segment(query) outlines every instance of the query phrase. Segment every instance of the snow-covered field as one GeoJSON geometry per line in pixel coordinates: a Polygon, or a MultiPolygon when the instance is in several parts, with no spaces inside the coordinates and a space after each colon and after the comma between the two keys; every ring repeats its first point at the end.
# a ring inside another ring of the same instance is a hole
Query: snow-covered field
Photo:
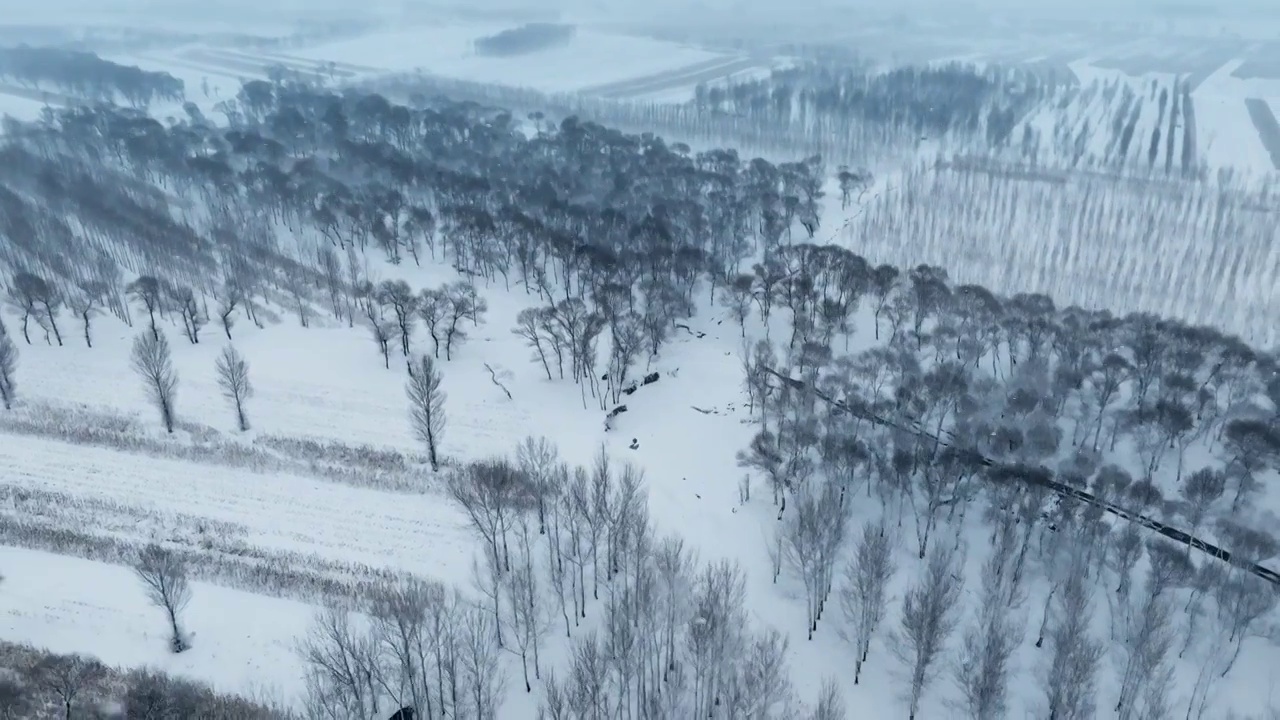
{"type": "Polygon", "coordinates": [[[1201,137],[1199,144],[1210,167],[1237,167],[1242,172],[1254,175],[1274,174],[1280,171],[1280,166],[1273,161],[1260,135],[1259,130],[1251,120],[1245,101],[1251,98],[1267,100],[1274,111],[1280,107],[1280,80],[1254,79],[1243,80],[1232,75],[1242,61],[1233,61],[1212,74],[1193,94],[1197,120],[1201,137]]]}
{"type": "Polygon", "coordinates": [[[328,77],[328,68],[336,68],[336,81],[414,71],[473,82],[524,87],[546,92],[572,92],[597,88],[623,87],[626,97],[669,98],[674,91],[690,95],[696,83],[757,71],[770,64],[659,40],[579,28],[565,45],[513,57],[487,57],[475,53],[472,42],[510,27],[502,25],[447,23],[386,29],[343,40],[309,45],[278,52],[210,46],[191,46],[112,57],[115,61],[157,70],[163,69],[186,81],[189,97],[198,102],[228,97],[242,80],[266,78],[267,68],[278,63],[294,70],[317,71],[328,77]]]}
{"type": "Polygon", "coordinates": [[[505,26],[467,25],[416,27],[370,35],[356,39],[297,50],[297,55],[318,60],[367,64],[398,71],[419,69],[440,75],[478,82],[518,85],[546,91],[572,91],[599,84],[673,70],[713,59],[716,55],[699,49],[654,40],[602,33],[580,28],[566,45],[512,58],[477,56],[472,46],[473,40],[502,31],[505,26]]]}
{"type": "Polygon", "coordinates": [[[193,595],[186,621],[197,649],[177,655],[169,651],[162,612],[150,605],[130,568],[56,554],[0,546],[0,564],[5,576],[4,592],[0,594],[0,632],[7,641],[28,643],[60,653],[88,653],[111,665],[127,667],[151,667],[204,682],[223,692],[266,697],[292,697],[302,690],[302,669],[295,650],[296,640],[304,635],[311,618],[311,608],[303,603],[253,594],[200,582],[193,583],[193,595]]]}
{"type": "Polygon", "coordinates": [[[1180,101],[1176,107],[1172,103],[1189,81],[1182,75],[1154,72],[1131,76],[1119,70],[1097,67],[1084,58],[1069,65],[1080,81],[1080,87],[1063,89],[1024,121],[1041,137],[1037,161],[1055,165],[1102,168],[1122,166],[1145,173],[1153,131],[1160,127],[1155,167],[1159,171],[1171,154],[1175,170],[1181,167],[1185,136],[1190,133],[1192,167],[1205,166],[1210,172],[1231,169],[1239,179],[1261,180],[1280,171],[1273,161],[1245,104],[1248,98],[1270,99],[1273,108],[1280,103],[1280,82],[1259,79],[1241,80],[1231,74],[1244,60],[1234,59],[1191,86],[1191,112],[1180,101]],[[1133,119],[1132,141],[1123,160],[1118,157],[1122,131],[1117,121],[1120,116],[1133,119]],[[1168,146],[1169,113],[1178,110],[1171,153],[1168,146]],[[1160,95],[1168,96],[1162,109],[1160,95]]]}

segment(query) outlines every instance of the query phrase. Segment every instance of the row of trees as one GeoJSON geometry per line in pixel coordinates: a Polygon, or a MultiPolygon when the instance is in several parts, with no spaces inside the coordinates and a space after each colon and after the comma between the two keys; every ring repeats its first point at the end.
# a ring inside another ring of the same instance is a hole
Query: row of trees
{"type": "Polygon", "coordinates": [[[68,718],[92,718],[96,720],[132,720],[136,718],[206,718],[210,720],[289,720],[290,714],[234,696],[221,695],[202,685],[149,670],[140,670],[124,673],[105,666],[98,660],[80,655],[60,655],[37,652],[29,648],[7,644],[0,648],[0,663],[7,671],[0,681],[0,717],[35,720],[64,720],[68,718]]]}
{"type": "Polygon", "coordinates": [[[20,46],[0,48],[0,77],[30,87],[53,88],[88,101],[114,103],[119,97],[134,107],[145,109],[157,100],[180,101],[184,98],[184,82],[167,73],[140,70],[137,66],[123,65],[106,60],[93,53],[52,47],[20,46]]]}
{"type": "Polygon", "coordinates": [[[433,288],[425,288],[415,293],[404,280],[388,281],[375,285],[367,281],[356,285],[354,299],[362,307],[364,316],[383,357],[385,366],[389,367],[392,342],[398,346],[403,356],[409,357],[414,334],[420,323],[432,342],[432,356],[438,359],[443,349],[446,361],[451,360],[456,347],[462,344],[468,336],[465,321],[476,327],[483,321],[488,308],[487,303],[480,295],[474,282],[463,280],[433,288]]]}
{"type": "Polygon", "coordinates": [[[1231,183],[1207,184],[1117,178],[1100,173],[1053,176],[1048,171],[978,164],[946,163],[912,167],[895,180],[894,189],[870,199],[865,209],[842,233],[842,240],[876,261],[907,267],[921,263],[944,266],[953,277],[990,288],[1003,287],[1012,292],[1044,292],[1064,306],[1111,309],[1114,313],[1146,312],[1222,329],[1266,349],[1276,343],[1275,304],[1268,293],[1243,289],[1270,286],[1272,264],[1268,254],[1276,241],[1276,230],[1262,210],[1275,200],[1231,183]]]}
{"type": "Polygon", "coordinates": [[[778,126],[824,124],[837,120],[846,124],[868,123],[903,127],[919,135],[954,135],[957,139],[984,138],[994,147],[1008,143],[1018,120],[1055,88],[1055,82],[1026,70],[995,68],[983,71],[971,65],[957,63],[936,67],[903,67],[880,73],[860,67],[847,67],[811,61],[787,68],[774,70],[769,78],[733,81],[728,86],[698,86],[694,102],[701,111],[740,115],[778,126]]]}
{"type": "MultiPolygon", "coordinates": [[[[92,347],[92,324],[112,299],[117,301],[120,288],[109,285],[101,279],[84,280],[65,290],[58,283],[31,272],[17,271],[8,284],[5,303],[19,316],[20,328],[24,341],[30,345],[32,325],[43,333],[46,343],[63,345],[63,334],[59,322],[67,312],[80,323],[84,341],[87,347],[92,347]]],[[[149,275],[144,275],[123,286],[125,296],[147,314],[149,332],[157,338],[160,333],[156,318],[174,316],[180,320],[183,334],[191,344],[199,344],[201,330],[207,325],[210,313],[206,298],[199,298],[190,286],[176,285],[149,275]]],[[[238,306],[238,299],[233,295],[224,300],[217,312],[228,338],[235,320],[229,317],[238,306]]],[[[128,305],[118,304],[114,307],[127,317],[128,305]]]]}

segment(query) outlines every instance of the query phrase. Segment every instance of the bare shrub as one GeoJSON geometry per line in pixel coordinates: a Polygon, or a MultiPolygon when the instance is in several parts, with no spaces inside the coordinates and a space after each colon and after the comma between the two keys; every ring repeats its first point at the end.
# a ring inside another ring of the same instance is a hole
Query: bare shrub
{"type": "Polygon", "coordinates": [[[142,550],[134,566],[134,570],[152,603],[164,610],[170,624],[171,636],[170,642],[173,652],[180,653],[190,648],[189,640],[182,631],[179,622],[179,615],[191,599],[191,591],[185,566],[178,556],[154,542],[142,550]]]}
{"type": "Polygon", "coordinates": [[[49,655],[38,658],[30,673],[32,684],[55,698],[64,711],[64,719],[71,720],[75,709],[90,701],[102,692],[108,675],[108,669],[96,659],[81,655],[49,655]]]}

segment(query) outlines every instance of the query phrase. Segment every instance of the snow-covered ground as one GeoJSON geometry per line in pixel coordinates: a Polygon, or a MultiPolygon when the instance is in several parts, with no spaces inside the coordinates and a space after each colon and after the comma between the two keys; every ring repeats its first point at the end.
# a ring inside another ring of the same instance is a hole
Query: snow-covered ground
{"type": "MultiPolygon", "coordinates": [[[[678,336],[654,367],[664,378],[630,397],[612,432],[605,433],[599,407],[584,409],[577,387],[566,381],[548,382],[510,330],[516,312],[530,302],[522,292],[490,291],[491,318],[443,369],[449,419],[443,452],[462,460],[511,453],[526,434],[547,435],[571,463],[587,463],[602,443],[616,459],[634,461],[646,470],[652,517],[660,532],[680,532],[706,561],[732,557],[747,566],[754,620],[797,632],[803,627],[799,588],[789,583],[773,587],[766,569],[766,531],[772,515],[766,503],[741,513],[735,455],[750,439],[738,369],[738,331],[733,321],[705,316],[691,326],[709,333],[706,337],[678,336]],[[515,400],[507,401],[482,367],[484,362],[512,374],[506,382],[515,400]],[[640,449],[627,449],[634,437],[640,449]]],[[[18,436],[0,435],[0,465],[15,471],[18,485],[139,507],[160,516],[177,513],[241,526],[246,541],[284,550],[302,550],[340,560],[394,561],[399,567],[465,587],[475,546],[442,495],[394,496],[295,478],[238,472],[18,436]]],[[[399,362],[387,371],[365,331],[342,328],[301,330],[287,321],[280,327],[236,329],[237,346],[249,361],[258,393],[249,409],[256,432],[294,434],[419,450],[410,432],[403,392],[405,373],[399,362]]],[[[66,346],[24,345],[22,381],[27,402],[50,400],[108,404],[152,421],[150,410],[128,367],[129,331],[121,323],[103,319],[92,352],[70,340],[66,346]]],[[[43,628],[60,626],[60,617],[86,625],[132,607],[139,622],[116,625],[109,642],[124,647],[102,657],[128,665],[165,659],[160,629],[127,570],[94,565],[104,577],[115,571],[121,597],[82,606],[102,590],[77,589],[72,563],[59,581],[59,565],[28,561],[50,576],[41,587],[49,593],[19,596],[44,607],[44,620],[20,634],[21,639],[45,643],[43,628]],[[152,654],[136,646],[157,645],[152,654]]],[[[226,428],[231,417],[214,389],[212,363],[226,339],[210,331],[198,346],[190,345],[168,326],[181,379],[179,413],[184,420],[226,428]]],[[[241,658],[214,647],[182,659],[184,671],[225,686],[231,670],[212,666],[241,658]]],[[[797,667],[827,667],[843,644],[832,635],[793,645],[797,667]]],[[[275,647],[298,626],[294,620],[266,633],[234,633],[242,654],[275,647]]],[[[244,678],[270,679],[275,687],[297,690],[297,661],[275,663],[270,673],[242,672],[244,678]]],[[[218,631],[213,617],[195,618],[208,604],[191,608],[197,643],[218,631]]],[[[502,717],[533,718],[533,708],[525,701],[508,703],[502,717]]],[[[807,696],[814,696],[823,677],[801,672],[795,678],[807,696]]],[[[46,641],[60,650],[96,651],[99,645],[70,647],[71,631],[46,641]]],[[[877,694],[867,700],[888,715],[896,705],[892,696],[877,694]]],[[[424,272],[404,271],[417,285],[438,275],[436,267],[424,272]]],[[[31,613],[30,602],[13,598],[9,613],[31,613]]],[[[8,585],[23,582],[0,555],[8,585]]],[[[246,607],[243,593],[234,593],[231,608],[246,607]]]]}
{"type": "MultiPolygon", "coordinates": [[[[804,639],[803,590],[789,572],[772,585],[766,547],[775,512],[761,486],[750,504],[740,504],[735,454],[751,439],[739,361],[740,330],[724,311],[705,308],[651,366],[662,378],[630,396],[611,433],[603,430],[603,413],[569,381],[549,382],[510,329],[516,313],[534,302],[523,291],[490,287],[488,320],[443,368],[449,422],[443,443],[444,453],[462,461],[509,453],[525,435],[546,435],[569,462],[586,463],[602,444],[616,460],[634,462],[645,471],[651,517],[660,533],[677,532],[706,560],[735,559],[748,571],[747,596],[752,622],[781,629],[791,637],[790,659],[798,691],[812,700],[824,676],[851,663],[851,648],[835,634],[835,620],[824,620],[812,642],[804,639]],[[513,396],[510,401],[492,382],[482,363],[493,365],[513,396]]],[[[470,561],[478,545],[446,498],[427,481],[420,494],[395,494],[291,474],[266,474],[16,435],[0,435],[0,463],[16,486],[60,493],[75,504],[113,503],[159,519],[135,533],[151,536],[167,517],[220,525],[248,544],[332,560],[388,565],[467,588],[470,561]]],[[[155,665],[248,695],[270,691],[288,702],[301,691],[300,662],[289,652],[307,626],[307,607],[199,582],[188,618],[196,649],[173,658],[163,646],[163,618],[146,601],[127,568],[10,548],[0,552],[0,568],[6,576],[0,624],[7,636],[60,650],[90,652],[123,666],[155,665]]],[[[366,332],[342,327],[301,329],[290,318],[261,331],[244,322],[234,330],[235,344],[249,361],[257,392],[249,408],[255,434],[300,435],[419,451],[409,431],[401,361],[387,370],[366,332]]],[[[114,319],[101,319],[90,351],[68,327],[66,347],[23,343],[22,384],[26,406],[42,402],[108,404],[153,427],[158,424],[127,364],[132,331],[114,319]]],[[[229,410],[214,389],[212,364],[226,339],[210,326],[198,346],[187,343],[171,323],[161,322],[173,342],[180,379],[178,413],[183,421],[231,431],[229,410]]],[[[1248,640],[1234,672],[1219,688],[1221,707],[1261,713],[1266,703],[1276,651],[1259,640],[1248,640]]],[[[879,640],[861,685],[853,686],[842,672],[842,688],[857,717],[891,717],[902,713],[896,663],[879,640]]],[[[1039,697],[1044,658],[1027,642],[1015,658],[1014,707],[1030,710],[1039,697]]],[[[418,287],[437,284],[453,272],[435,266],[384,269],[418,287]]],[[[501,718],[533,718],[536,699],[511,682],[501,718]]],[[[940,716],[952,692],[941,683],[926,702],[923,717],[940,716]]],[[[860,314],[853,349],[870,344],[871,320],[866,309],[860,314]]],[[[914,567],[913,548],[899,547],[902,567],[914,567]]],[[[855,510],[854,527],[872,516],[870,508],[855,510]]],[[[985,546],[985,534],[966,540],[974,548],[985,546]]],[[[182,432],[170,442],[190,442],[182,432]]],[[[1110,678],[1100,688],[1110,697],[1110,678]]],[[[966,606],[979,602],[971,591],[966,606]]]]}
{"type": "Polygon", "coordinates": [[[725,55],[665,41],[580,28],[566,45],[512,57],[488,57],[475,54],[473,40],[501,31],[507,26],[453,23],[376,31],[353,38],[275,51],[205,45],[191,45],[110,56],[113,61],[169,73],[185,81],[187,98],[206,110],[234,95],[242,81],[267,78],[269,66],[279,64],[293,70],[316,72],[337,82],[371,78],[381,74],[414,71],[473,82],[523,87],[551,93],[584,91],[649,102],[680,102],[690,99],[697,83],[768,74],[771,60],[725,55]]]}
{"type": "Polygon", "coordinates": [[[46,104],[36,100],[5,93],[0,89],[0,117],[9,116],[19,120],[27,121],[39,118],[46,104]]]}
{"type": "Polygon", "coordinates": [[[107,664],[125,667],[151,667],[205,682],[219,691],[249,696],[292,697],[302,691],[302,667],[295,650],[297,639],[304,635],[311,620],[311,608],[299,602],[258,595],[194,581],[192,599],[184,621],[193,638],[193,649],[180,655],[170,652],[162,611],[150,605],[132,570],[124,567],[50,553],[0,546],[0,565],[6,578],[0,597],[0,633],[7,641],[28,643],[60,653],[86,653],[97,657],[107,664]]]}
{"type": "Polygon", "coordinates": [[[1237,167],[1242,172],[1254,175],[1274,174],[1280,170],[1273,162],[1248,112],[1245,101],[1250,98],[1258,98],[1269,102],[1274,111],[1280,107],[1280,80],[1253,79],[1243,80],[1231,75],[1242,61],[1233,61],[1212,74],[1193,94],[1200,137],[1199,145],[1211,167],[1237,167]]]}

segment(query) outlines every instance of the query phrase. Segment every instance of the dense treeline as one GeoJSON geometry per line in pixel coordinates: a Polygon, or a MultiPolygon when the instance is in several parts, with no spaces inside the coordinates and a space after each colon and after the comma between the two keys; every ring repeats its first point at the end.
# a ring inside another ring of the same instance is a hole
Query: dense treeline
{"type": "Polygon", "coordinates": [[[574,115],[634,132],[660,132],[688,141],[717,146],[727,144],[757,153],[784,156],[820,154],[832,164],[856,164],[874,167],[886,161],[898,162],[924,138],[945,139],[954,147],[985,150],[997,145],[1021,142],[1013,131],[1028,112],[1068,81],[1032,70],[996,69],[981,71],[958,63],[940,68],[906,68],[884,73],[836,54],[819,55],[795,67],[775,70],[770,78],[699,86],[695,99],[685,104],[632,102],[622,103],[581,95],[547,95],[529,89],[480,84],[419,74],[385,76],[367,82],[367,87],[410,102],[439,94],[556,117],[574,115]],[[967,97],[960,88],[977,92],[967,97]]]}
{"type": "Polygon", "coordinates": [[[23,46],[0,48],[0,77],[23,85],[53,89],[90,101],[113,102],[120,98],[134,107],[145,108],[157,100],[182,101],[184,94],[183,82],[167,73],[140,70],[137,66],[122,65],[104,59],[93,53],[50,47],[23,46]]]}
{"type": "Polygon", "coordinates": [[[1030,71],[1008,70],[980,71],[960,63],[939,67],[904,67],[880,73],[813,62],[774,71],[768,79],[731,82],[727,87],[699,85],[695,101],[696,106],[709,112],[742,115],[779,128],[838,127],[866,123],[898,127],[918,135],[953,135],[961,138],[984,137],[992,147],[1008,143],[1018,120],[1053,87],[1030,71]]]}
{"type": "Polygon", "coordinates": [[[577,27],[571,24],[536,22],[526,24],[475,40],[474,44],[477,54],[493,56],[510,56],[530,53],[568,43],[574,36],[577,27]]]}
{"type": "MultiPolygon", "coordinates": [[[[82,108],[54,113],[52,123],[4,149],[10,160],[0,172],[10,244],[6,260],[17,269],[10,290],[28,342],[30,322],[61,343],[60,307],[105,307],[131,321],[124,290],[146,314],[182,317],[186,339],[196,343],[201,318],[216,317],[229,337],[237,308],[256,323],[255,309],[268,298],[293,309],[305,326],[319,288],[331,313],[346,323],[367,322],[384,352],[390,337],[406,337],[421,323],[448,350],[462,320],[479,323],[473,283],[429,297],[369,279],[363,254],[374,249],[393,264],[441,256],[472,278],[521,285],[544,302],[541,333],[563,333],[571,375],[605,403],[593,350],[602,338],[610,339],[609,382],[614,396],[641,350],[658,351],[676,320],[692,314],[697,280],[710,277],[710,295],[735,274],[747,257],[798,232],[817,232],[825,169],[819,157],[791,163],[745,162],[732,151],[693,152],[650,135],[632,136],[571,118],[526,138],[508,113],[453,102],[415,110],[390,104],[379,95],[337,95],[296,85],[245,84],[225,131],[196,116],[171,128],[127,111],[82,108]],[[175,221],[172,206],[201,208],[175,221]],[[138,277],[126,289],[121,278],[138,277]]],[[[86,331],[92,314],[76,313],[86,331]]]]}
{"type": "Polygon", "coordinates": [[[1253,568],[1280,555],[1280,543],[1252,507],[1280,468],[1280,357],[1254,350],[1234,337],[1142,313],[1117,318],[1108,312],[1057,307],[1046,295],[1001,297],[977,285],[952,284],[943,268],[921,265],[905,273],[890,265],[873,266],[842,247],[794,244],[782,247],[733,283],[725,301],[740,322],[758,316],[767,335],[743,350],[744,383],[759,430],[739,462],[767,482],[781,522],[770,555],[776,578],[787,567],[802,580],[809,603],[803,620],[811,638],[833,594],[845,616],[835,626],[866,662],[871,637],[882,637],[908,672],[907,693],[913,712],[952,656],[960,669],[954,677],[965,698],[965,718],[1003,718],[1013,671],[1010,658],[1034,639],[1049,665],[1075,668],[1047,673],[1041,703],[1050,717],[1090,717],[1105,686],[1121,718],[1169,717],[1176,701],[1197,719],[1214,708],[1214,685],[1232,671],[1246,639],[1267,637],[1278,597],[1275,573],[1253,568]],[[963,647],[947,647],[963,618],[958,606],[973,525],[990,546],[980,578],[982,599],[966,626],[963,647]],[[922,564],[891,633],[882,630],[886,584],[895,571],[887,546],[907,545],[922,564]],[[1149,531],[1155,523],[1171,524],[1214,539],[1234,556],[1230,565],[1149,531]],[[849,313],[862,306],[876,347],[848,354],[849,313]],[[1195,679],[1188,698],[1173,693],[1175,670],[1195,679]],[[788,335],[769,338],[768,320],[783,312],[788,335]],[[861,537],[848,525],[854,514],[872,515],[861,537]],[[1044,477],[1081,492],[1054,496],[1044,477]],[[1028,564],[1037,563],[1047,584],[1031,583],[1028,564]],[[1130,521],[1141,513],[1156,523],[1130,521]],[[1107,624],[1088,621],[1096,611],[1107,624]]]}

